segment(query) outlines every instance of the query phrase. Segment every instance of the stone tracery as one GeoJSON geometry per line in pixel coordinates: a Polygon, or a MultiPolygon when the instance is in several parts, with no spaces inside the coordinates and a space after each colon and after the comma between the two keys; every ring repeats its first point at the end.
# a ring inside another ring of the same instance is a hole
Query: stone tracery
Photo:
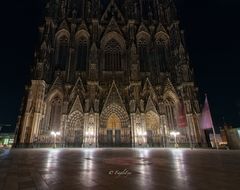
{"type": "MultiPolygon", "coordinates": [[[[24,105],[19,126],[18,144],[30,144],[41,138],[38,143],[47,143],[51,142],[50,130],[57,130],[61,132],[61,137],[57,143],[67,146],[87,147],[108,146],[127,146],[144,147],[157,146],[161,147],[171,145],[170,130],[180,130],[184,137],[191,136],[196,143],[201,141],[201,134],[199,134],[197,117],[199,113],[194,112],[192,106],[199,107],[196,97],[197,89],[194,85],[192,79],[193,78],[188,56],[181,35],[181,30],[176,22],[174,5],[168,0],[163,6],[162,1],[124,1],[120,4],[118,0],[108,1],[87,1],[85,5],[79,0],[75,0],[77,4],[69,3],[66,7],[58,2],[48,4],[46,8],[46,18],[40,28],[40,40],[41,48],[36,50],[36,74],[32,79],[24,105]],[[186,116],[188,123],[187,130],[178,129],[177,118],[177,107],[180,98],[184,101],[187,112],[186,116]]],[[[184,142],[189,142],[186,137],[184,142]]]]}

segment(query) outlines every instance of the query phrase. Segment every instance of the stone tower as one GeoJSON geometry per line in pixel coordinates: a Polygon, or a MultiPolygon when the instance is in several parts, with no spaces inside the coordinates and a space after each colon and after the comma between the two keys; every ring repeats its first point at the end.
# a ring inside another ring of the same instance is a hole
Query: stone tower
{"type": "Polygon", "coordinates": [[[179,145],[201,144],[201,132],[199,128],[199,104],[197,98],[198,89],[194,85],[192,68],[190,67],[188,54],[185,49],[183,33],[180,29],[173,0],[47,0],[43,21],[39,28],[39,42],[36,49],[34,66],[30,85],[26,88],[27,93],[22,106],[20,119],[18,123],[18,132],[17,143],[19,147],[34,144],[41,146],[50,146],[53,142],[52,130],[61,134],[53,140],[58,144],[65,147],[108,147],[112,146],[141,147],[166,147],[175,145],[174,137],[170,135],[171,130],[180,132],[177,141],[179,145]],[[186,126],[181,128],[178,122],[179,108],[181,102],[184,107],[184,116],[186,120],[186,126]]]}

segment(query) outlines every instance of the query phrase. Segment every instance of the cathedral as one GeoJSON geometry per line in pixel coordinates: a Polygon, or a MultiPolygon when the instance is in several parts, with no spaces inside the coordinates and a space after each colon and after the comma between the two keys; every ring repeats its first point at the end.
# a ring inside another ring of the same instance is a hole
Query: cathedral
{"type": "Polygon", "coordinates": [[[194,75],[186,48],[183,32],[180,28],[175,5],[173,0],[46,0],[42,21],[39,27],[39,38],[34,57],[31,80],[26,87],[26,93],[23,100],[17,126],[17,133],[16,142],[18,147],[26,147],[34,145],[41,147],[51,147],[53,142],[59,147],[173,147],[176,143],[181,147],[187,147],[200,145],[202,141],[202,133],[199,127],[200,112],[198,98],[198,89],[194,83],[194,75]],[[179,119],[180,114],[186,121],[184,126],[179,119]],[[173,131],[178,132],[178,136],[172,136],[173,131]],[[183,112],[179,111],[182,104],[183,112]]]}

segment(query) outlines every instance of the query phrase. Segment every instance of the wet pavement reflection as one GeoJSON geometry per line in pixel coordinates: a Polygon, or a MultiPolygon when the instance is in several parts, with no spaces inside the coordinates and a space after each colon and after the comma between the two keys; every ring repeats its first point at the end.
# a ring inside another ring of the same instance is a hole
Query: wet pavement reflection
{"type": "Polygon", "coordinates": [[[59,190],[64,189],[70,190],[71,189],[118,190],[122,189],[147,190],[169,189],[178,190],[193,190],[197,189],[202,190],[209,189],[213,190],[218,189],[223,189],[236,190],[240,189],[240,151],[218,150],[210,150],[168,149],[137,149],[125,148],[115,149],[111,148],[107,149],[19,149],[5,150],[0,156],[0,189],[8,190],[15,189],[55,189],[59,190]]]}

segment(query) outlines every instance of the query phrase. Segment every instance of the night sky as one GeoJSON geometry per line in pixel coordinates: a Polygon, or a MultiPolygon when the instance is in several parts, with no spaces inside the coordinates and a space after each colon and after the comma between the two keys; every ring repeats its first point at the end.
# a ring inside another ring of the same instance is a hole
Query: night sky
{"type": "MultiPolygon", "coordinates": [[[[239,48],[240,40],[240,11],[240,0],[176,0],[177,6],[182,28],[185,32],[187,46],[191,60],[191,64],[195,71],[195,81],[200,91],[199,99],[203,105],[204,93],[207,93],[215,127],[217,128],[223,125],[223,116],[226,123],[233,125],[235,127],[240,127],[240,65],[240,46],[239,48]]],[[[15,125],[24,91],[24,87],[27,83],[29,76],[30,66],[33,62],[33,56],[37,38],[37,26],[40,21],[41,9],[41,5],[39,0],[12,0],[1,2],[1,48],[0,55],[1,59],[0,82],[1,89],[0,98],[0,124],[10,124],[15,125]]]]}

